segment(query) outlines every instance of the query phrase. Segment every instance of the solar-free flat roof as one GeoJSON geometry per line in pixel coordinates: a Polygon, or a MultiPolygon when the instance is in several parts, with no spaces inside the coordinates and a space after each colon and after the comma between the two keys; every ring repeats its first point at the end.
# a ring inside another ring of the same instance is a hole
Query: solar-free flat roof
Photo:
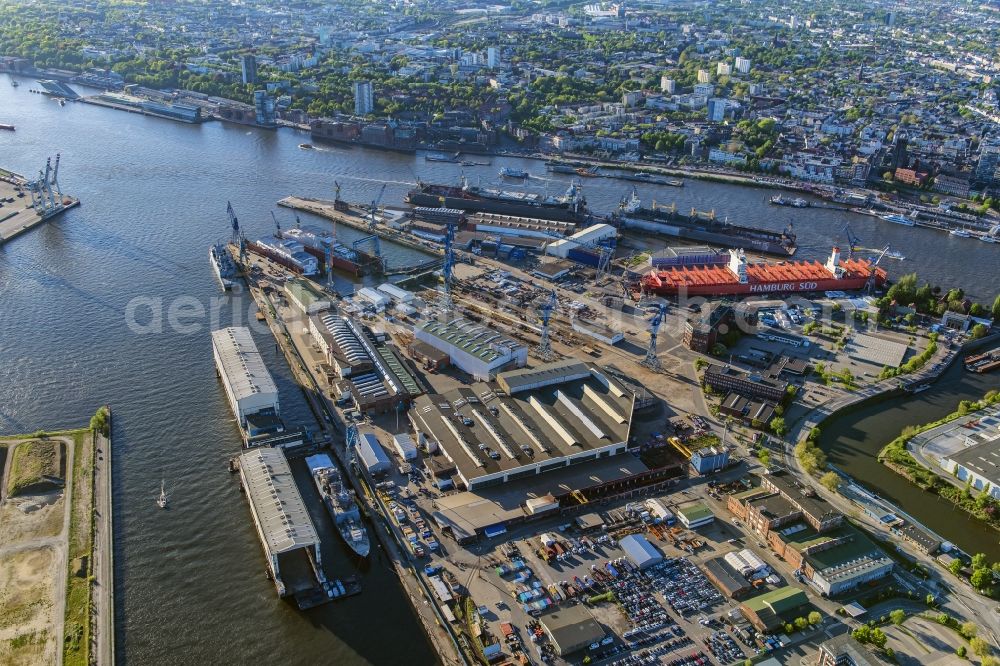
{"type": "Polygon", "coordinates": [[[229,327],[212,332],[213,344],[222,365],[221,371],[224,376],[224,380],[238,400],[260,394],[273,394],[277,397],[277,388],[254,342],[249,329],[245,327],[229,327]]]}
{"type": "Polygon", "coordinates": [[[270,552],[274,555],[305,547],[318,545],[319,541],[316,531],[291,472],[282,449],[262,447],[243,453],[239,458],[240,470],[244,480],[247,497],[251,503],[270,552]]]}
{"type": "Polygon", "coordinates": [[[568,456],[627,442],[629,434],[634,396],[615,383],[612,389],[590,372],[587,364],[579,363],[586,375],[509,395],[502,392],[499,383],[478,383],[439,395],[425,395],[417,398],[410,413],[418,428],[439,442],[467,480],[527,465],[561,460],[568,456]],[[499,453],[499,460],[489,456],[490,450],[499,453]],[[530,455],[521,448],[528,447],[530,455]]]}

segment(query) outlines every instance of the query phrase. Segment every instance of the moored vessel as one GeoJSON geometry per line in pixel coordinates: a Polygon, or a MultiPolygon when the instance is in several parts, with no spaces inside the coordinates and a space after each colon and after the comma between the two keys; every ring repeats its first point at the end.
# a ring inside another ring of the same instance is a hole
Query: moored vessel
{"type": "Polygon", "coordinates": [[[273,236],[255,241],[249,241],[245,244],[249,250],[259,255],[264,256],[298,274],[306,276],[316,275],[319,266],[317,258],[306,251],[302,244],[291,238],[273,236]]]}
{"type": "Polygon", "coordinates": [[[502,167],[499,171],[499,176],[507,178],[524,179],[529,176],[528,172],[522,169],[510,167],[502,167]]]}
{"type": "Polygon", "coordinates": [[[678,212],[676,205],[669,207],[657,207],[655,201],[652,208],[644,208],[634,187],[631,196],[611,218],[619,226],[657,235],[672,236],[725,247],[749,250],[784,257],[792,256],[796,250],[796,236],[790,224],[782,232],[730,224],[724,220],[718,220],[713,212],[703,213],[693,210],[688,214],[678,212]]]}
{"type": "Polygon", "coordinates": [[[358,252],[338,241],[334,235],[317,229],[299,226],[294,228],[283,231],[283,237],[299,242],[305,251],[314,257],[325,266],[332,267],[359,277],[362,273],[362,258],[358,252]]]}
{"type": "Polygon", "coordinates": [[[852,259],[841,260],[839,248],[834,247],[825,265],[815,261],[792,261],[773,263],[749,263],[742,251],[730,250],[730,259],[727,265],[714,264],[677,266],[650,272],[641,278],[640,285],[643,291],[663,295],[699,295],[708,296],[860,290],[868,286],[881,287],[887,279],[886,272],[868,260],[852,259]]]}
{"type": "Polygon", "coordinates": [[[224,244],[219,243],[210,247],[209,254],[210,261],[217,278],[224,290],[230,290],[234,284],[232,280],[237,274],[237,268],[228,250],[224,244]]]}
{"type": "Polygon", "coordinates": [[[584,221],[588,216],[586,201],[577,183],[572,183],[564,195],[554,196],[528,192],[471,186],[463,176],[460,187],[421,183],[407,194],[405,200],[408,204],[419,207],[448,208],[466,211],[495,213],[514,216],[569,221],[584,221]]]}
{"type": "Polygon", "coordinates": [[[894,213],[884,214],[878,216],[884,220],[892,223],[910,227],[915,226],[916,222],[915,220],[907,216],[894,213]]]}
{"type": "Polygon", "coordinates": [[[351,550],[360,557],[367,557],[370,551],[370,542],[367,530],[362,522],[354,491],[344,481],[342,473],[327,454],[323,453],[307,457],[306,461],[315,484],[334,522],[341,537],[351,550]]]}

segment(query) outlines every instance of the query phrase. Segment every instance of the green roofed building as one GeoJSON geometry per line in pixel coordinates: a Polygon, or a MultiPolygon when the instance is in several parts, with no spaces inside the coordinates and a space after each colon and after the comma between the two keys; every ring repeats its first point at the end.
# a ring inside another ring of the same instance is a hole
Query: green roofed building
{"type": "Polygon", "coordinates": [[[680,507],[677,510],[678,518],[685,527],[689,529],[694,529],[712,523],[715,517],[711,510],[702,502],[695,503],[680,507]]]}
{"type": "Polygon", "coordinates": [[[790,621],[796,617],[798,612],[809,603],[805,593],[800,589],[789,585],[752,598],[740,605],[739,610],[754,627],[763,632],[771,632],[781,627],[785,622],[790,621]]]}

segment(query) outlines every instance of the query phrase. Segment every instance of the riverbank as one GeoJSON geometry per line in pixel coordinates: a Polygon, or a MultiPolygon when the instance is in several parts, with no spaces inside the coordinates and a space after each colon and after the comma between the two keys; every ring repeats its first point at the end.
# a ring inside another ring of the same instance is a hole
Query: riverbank
{"type": "MultiPolygon", "coordinates": [[[[94,649],[99,643],[113,654],[113,619],[98,615],[95,627],[94,607],[113,608],[106,602],[98,602],[99,595],[110,598],[113,582],[94,568],[95,561],[106,561],[112,548],[110,514],[98,509],[95,499],[97,437],[105,435],[106,414],[104,407],[92,418],[90,427],[54,432],[39,432],[0,438],[2,501],[0,509],[0,587],[9,591],[0,602],[0,661],[7,663],[55,663],[72,666],[86,666],[95,660],[94,649]],[[100,543],[94,540],[98,514],[107,516],[107,528],[100,543]]],[[[113,664],[113,658],[98,662],[113,664]]]]}
{"type": "Polygon", "coordinates": [[[918,435],[966,416],[986,409],[1000,402],[1000,392],[991,391],[980,400],[933,422],[905,428],[902,433],[879,451],[877,458],[879,462],[924,490],[937,494],[994,529],[1000,531],[1000,505],[985,492],[973,496],[969,487],[961,485],[954,478],[947,476],[944,471],[930,467],[925,459],[922,463],[914,456],[909,447],[910,442],[918,435]]]}

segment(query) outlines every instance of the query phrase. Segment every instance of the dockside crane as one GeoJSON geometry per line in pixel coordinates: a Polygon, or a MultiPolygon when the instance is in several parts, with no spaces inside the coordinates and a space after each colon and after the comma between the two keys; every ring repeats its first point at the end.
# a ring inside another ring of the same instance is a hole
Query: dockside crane
{"type": "Polygon", "coordinates": [[[551,361],[554,356],[551,346],[550,333],[550,319],[558,303],[557,293],[553,288],[548,298],[539,308],[542,320],[541,339],[536,351],[541,359],[546,362],[551,361]]]}
{"type": "Polygon", "coordinates": [[[373,232],[376,228],[376,214],[377,208],[382,199],[388,183],[383,183],[382,187],[379,192],[378,196],[372,201],[370,215],[369,230],[373,232]]]}
{"type": "Polygon", "coordinates": [[[442,270],[444,281],[444,296],[443,307],[446,313],[450,314],[454,308],[454,304],[452,294],[452,283],[454,263],[454,256],[453,245],[455,230],[454,224],[447,224],[445,237],[444,252],[444,258],[442,270]]]}
{"type": "Polygon", "coordinates": [[[848,259],[853,259],[855,251],[861,249],[861,240],[854,235],[849,225],[845,225],[843,230],[848,240],[848,259]]]}
{"type": "Polygon", "coordinates": [[[666,305],[660,302],[658,310],[654,317],[650,321],[650,341],[645,358],[640,364],[654,371],[659,372],[663,370],[660,360],[656,353],[658,332],[666,313],[666,305]]]}
{"type": "Polygon", "coordinates": [[[245,266],[247,260],[246,241],[245,236],[242,232],[239,225],[238,219],[232,206],[231,202],[227,201],[227,213],[230,221],[232,232],[232,243],[238,247],[239,262],[245,266]]]}
{"type": "Polygon", "coordinates": [[[878,266],[883,257],[890,251],[890,245],[887,244],[881,251],[880,253],[871,264],[869,268],[869,275],[865,285],[866,292],[870,293],[874,284],[878,266]]]}
{"type": "Polygon", "coordinates": [[[273,211],[269,211],[276,228],[276,232],[275,236],[280,239],[282,236],[282,232],[280,224],[277,219],[273,211]]]}

